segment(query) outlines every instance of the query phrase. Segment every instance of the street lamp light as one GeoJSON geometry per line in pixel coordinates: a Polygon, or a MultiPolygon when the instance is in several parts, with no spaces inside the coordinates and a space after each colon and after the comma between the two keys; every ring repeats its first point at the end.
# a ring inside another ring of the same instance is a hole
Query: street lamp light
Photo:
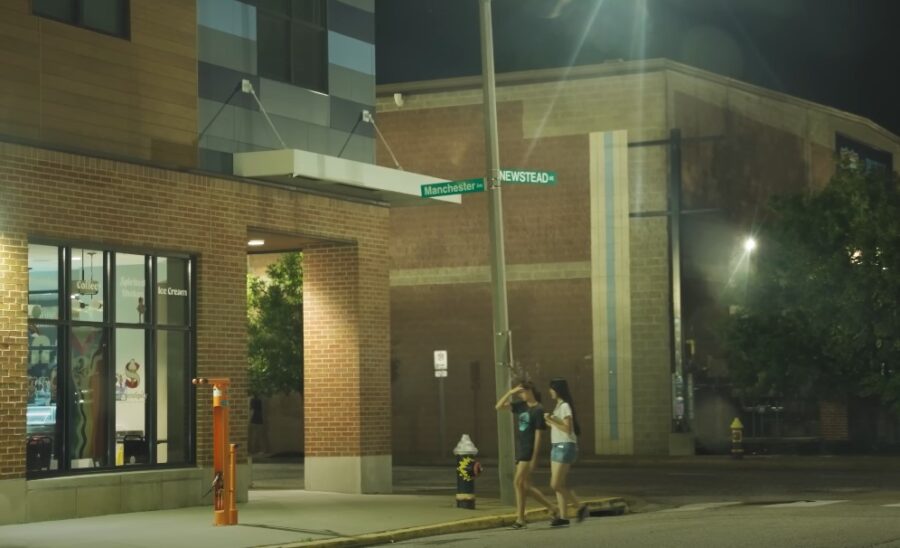
{"type": "Polygon", "coordinates": [[[743,245],[745,252],[752,253],[757,247],[757,241],[752,237],[747,237],[744,242],[743,245]]]}

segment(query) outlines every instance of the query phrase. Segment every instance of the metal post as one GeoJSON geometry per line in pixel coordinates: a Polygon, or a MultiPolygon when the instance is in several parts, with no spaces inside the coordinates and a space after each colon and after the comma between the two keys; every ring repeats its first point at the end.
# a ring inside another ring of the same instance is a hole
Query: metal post
{"type": "MultiPolygon", "coordinates": [[[[681,206],[682,172],[681,133],[680,129],[671,129],[670,136],[669,161],[670,165],[669,184],[669,210],[670,246],[669,250],[670,266],[672,321],[672,337],[674,370],[676,379],[680,380],[680,387],[674,395],[684,397],[683,388],[684,384],[683,351],[682,297],[681,238],[681,206]]],[[[673,427],[675,417],[673,404],[673,427]]]]}
{"type": "MultiPolygon", "coordinates": [[[[487,168],[486,182],[489,188],[489,207],[493,309],[493,332],[496,394],[499,399],[510,387],[509,335],[501,190],[495,80],[491,8],[491,0],[480,0],[480,14],[485,133],[487,168]]],[[[498,441],[498,460],[500,495],[503,504],[512,505],[515,501],[513,486],[513,441],[512,422],[509,414],[497,413],[498,441]]]]}
{"type": "Polygon", "coordinates": [[[447,454],[444,452],[448,449],[447,445],[446,430],[446,419],[445,396],[445,377],[439,377],[438,380],[439,421],[440,446],[439,451],[440,458],[447,454]]]}

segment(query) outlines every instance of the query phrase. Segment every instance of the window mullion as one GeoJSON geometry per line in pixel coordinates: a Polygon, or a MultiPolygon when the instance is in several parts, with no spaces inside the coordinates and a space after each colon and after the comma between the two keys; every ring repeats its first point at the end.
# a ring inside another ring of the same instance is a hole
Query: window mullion
{"type": "Polygon", "coordinates": [[[104,251],[104,274],[105,278],[104,283],[104,317],[107,333],[106,380],[108,425],[107,452],[108,467],[114,469],[117,465],[116,459],[117,449],[117,412],[115,388],[116,370],[116,361],[117,357],[116,348],[115,280],[116,267],[113,252],[104,251]]]}

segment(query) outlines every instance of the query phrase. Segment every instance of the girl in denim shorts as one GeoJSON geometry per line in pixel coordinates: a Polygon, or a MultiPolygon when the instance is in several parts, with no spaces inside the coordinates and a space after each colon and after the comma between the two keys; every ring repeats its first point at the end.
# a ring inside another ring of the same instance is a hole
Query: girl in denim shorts
{"type": "Polygon", "coordinates": [[[558,503],[559,515],[551,522],[551,526],[559,527],[570,524],[567,518],[568,503],[578,508],[577,517],[579,522],[583,521],[589,512],[587,506],[580,503],[572,490],[567,487],[566,480],[570,467],[576,461],[578,451],[577,440],[580,430],[575,414],[574,403],[566,380],[562,378],[551,379],[549,392],[556,405],[553,412],[545,414],[546,423],[551,426],[551,486],[556,493],[558,503]]]}

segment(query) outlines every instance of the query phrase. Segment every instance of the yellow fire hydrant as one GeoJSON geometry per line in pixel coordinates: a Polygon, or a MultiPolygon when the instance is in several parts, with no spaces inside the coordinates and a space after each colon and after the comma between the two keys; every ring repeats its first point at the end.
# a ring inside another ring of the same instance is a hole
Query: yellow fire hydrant
{"type": "Polygon", "coordinates": [[[742,446],[743,430],[743,425],[739,418],[735,417],[730,426],[731,432],[732,447],[731,452],[733,458],[740,459],[743,457],[744,451],[742,446]]]}

